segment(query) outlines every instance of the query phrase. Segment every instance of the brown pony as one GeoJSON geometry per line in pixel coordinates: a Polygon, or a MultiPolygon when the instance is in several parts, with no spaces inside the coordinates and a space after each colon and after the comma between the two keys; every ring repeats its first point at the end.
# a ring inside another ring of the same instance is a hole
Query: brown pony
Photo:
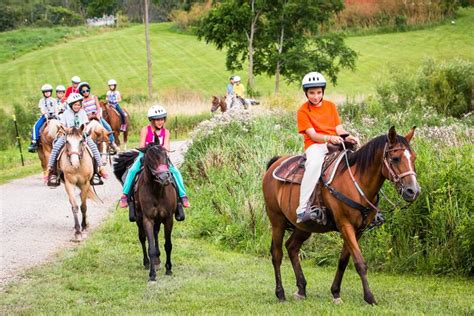
{"type": "Polygon", "coordinates": [[[103,163],[106,164],[107,160],[107,144],[110,144],[109,135],[111,132],[107,131],[97,119],[92,119],[85,128],[85,133],[91,137],[91,138],[97,146],[101,155],[103,163]]]}
{"type": "Polygon", "coordinates": [[[38,146],[38,156],[40,160],[43,171],[43,178],[45,183],[47,182],[47,178],[48,170],[47,166],[50,155],[52,150],[53,142],[59,134],[63,133],[62,125],[60,121],[56,119],[49,119],[44,126],[41,132],[40,139],[38,146]]]}
{"type": "MultiPolygon", "coordinates": [[[[142,245],[143,257],[143,263],[146,269],[149,269],[149,281],[156,281],[156,270],[155,266],[159,266],[160,262],[160,253],[158,245],[158,234],[160,229],[160,225],[164,224],[164,230],[166,258],[166,275],[172,275],[172,270],[171,255],[172,247],[171,236],[173,225],[173,218],[177,205],[177,198],[176,191],[172,183],[172,177],[168,165],[168,156],[166,150],[158,144],[152,143],[140,151],[144,152],[143,163],[142,162],[143,169],[138,178],[133,198],[136,204],[136,221],[138,228],[139,239],[142,245]],[[148,239],[148,256],[147,254],[145,240],[148,239]]],[[[114,159],[114,173],[121,182],[126,170],[138,156],[138,152],[124,152],[114,159]]]]}
{"type": "MultiPolygon", "coordinates": [[[[100,106],[102,110],[102,115],[105,120],[109,123],[113,131],[115,137],[115,141],[118,146],[120,146],[120,138],[119,140],[120,133],[121,119],[119,113],[112,107],[105,102],[100,101],[100,106]]],[[[124,148],[127,149],[128,133],[130,126],[130,118],[129,114],[123,106],[122,109],[126,115],[125,120],[126,126],[126,131],[123,132],[123,136],[124,148]]]]}
{"type": "Polygon", "coordinates": [[[85,233],[88,226],[86,213],[87,209],[86,199],[89,198],[95,200],[99,200],[97,196],[92,189],[90,182],[93,175],[93,160],[91,152],[87,148],[83,134],[84,128],[84,124],[78,129],[74,128],[68,129],[65,136],[66,137],[65,150],[60,154],[59,161],[59,168],[63,174],[65,189],[71,205],[74,218],[74,224],[75,232],[73,241],[82,241],[82,233],[85,233]],[[79,226],[78,211],[79,208],[76,201],[74,187],[78,187],[80,190],[82,222],[79,226]]]}
{"type": "Polygon", "coordinates": [[[324,204],[330,211],[334,223],[331,227],[318,225],[315,221],[296,224],[296,211],[299,201],[299,185],[284,183],[277,180],[272,176],[274,170],[280,163],[288,157],[274,157],[268,164],[268,169],[263,178],[263,191],[267,214],[270,220],[272,228],[272,235],[271,252],[276,282],[276,296],[281,301],[285,301],[285,294],[282,284],[280,268],[282,260],[282,246],[285,230],[292,230],[292,234],[285,244],[296,276],[298,290],[295,294],[295,299],[302,299],[306,297],[306,281],[299,261],[299,252],[303,242],[309,238],[312,233],[324,233],[330,231],[339,231],[344,242],[336,274],[331,288],[334,304],[342,303],[340,296],[340,288],[344,272],[351,255],[362,282],[365,302],[376,305],[376,301],[369,287],[367,279],[367,267],[360,250],[358,241],[367,225],[372,222],[377,212],[376,205],[377,195],[385,179],[394,182],[400,195],[408,202],[413,202],[418,196],[420,191],[415,172],[415,153],[409,144],[414,134],[414,128],[404,137],[397,135],[393,126],[386,135],[382,135],[371,140],[357,151],[349,155],[348,160],[349,168],[342,162],[338,169],[337,175],[329,188],[323,188],[322,193],[324,204]],[[352,180],[352,175],[365,195],[366,199],[360,194],[352,180]],[[341,199],[341,194],[353,202],[352,207],[341,199]],[[358,203],[361,208],[354,208],[358,203]]]}
{"type": "Polygon", "coordinates": [[[226,97],[214,96],[212,96],[212,103],[211,112],[215,112],[219,107],[222,113],[227,111],[227,106],[226,97]]]}

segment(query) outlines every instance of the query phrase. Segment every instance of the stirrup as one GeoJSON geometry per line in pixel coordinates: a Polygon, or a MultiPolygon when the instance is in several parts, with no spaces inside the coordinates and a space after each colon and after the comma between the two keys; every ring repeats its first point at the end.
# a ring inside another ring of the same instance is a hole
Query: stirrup
{"type": "Polygon", "coordinates": [[[383,215],[379,212],[378,211],[373,221],[368,225],[366,229],[369,230],[371,230],[384,224],[385,221],[383,215]]]}
{"type": "Polygon", "coordinates": [[[297,214],[297,219],[296,223],[302,223],[310,221],[313,221],[320,225],[324,225],[323,226],[327,225],[327,219],[325,213],[322,209],[318,207],[313,205],[314,206],[311,206],[309,210],[304,211],[303,213],[297,214]]]}
{"type": "Polygon", "coordinates": [[[58,187],[60,185],[60,181],[59,177],[55,174],[50,174],[48,177],[47,185],[51,187],[58,187]]]}
{"type": "Polygon", "coordinates": [[[90,184],[93,185],[102,185],[105,183],[101,180],[103,179],[96,173],[95,172],[92,178],[91,177],[90,184]]]}
{"type": "Polygon", "coordinates": [[[177,205],[177,207],[175,213],[175,219],[178,221],[183,221],[185,220],[185,216],[184,209],[182,203],[178,202],[177,205]]]}

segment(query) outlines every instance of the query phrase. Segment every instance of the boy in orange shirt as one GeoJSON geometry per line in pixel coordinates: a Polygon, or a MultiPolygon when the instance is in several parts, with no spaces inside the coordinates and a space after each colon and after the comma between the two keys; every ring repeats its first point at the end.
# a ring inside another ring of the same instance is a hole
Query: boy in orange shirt
{"type": "MultiPolygon", "coordinates": [[[[326,81],[323,75],[317,72],[310,72],[304,76],[302,83],[302,87],[308,100],[297,110],[297,124],[298,132],[304,136],[304,146],[306,155],[305,172],[301,183],[299,205],[297,209],[297,223],[305,222],[311,220],[310,198],[321,175],[321,170],[325,155],[328,152],[326,143],[339,144],[344,141],[339,135],[350,134],[343,128],[342,123],[334,103],[323,99],[324,93],[326,86],[326,81]]],[[[346,141],[356,143],[360,142],[357,137],[350,135],[345,138],[346,141]]]]}

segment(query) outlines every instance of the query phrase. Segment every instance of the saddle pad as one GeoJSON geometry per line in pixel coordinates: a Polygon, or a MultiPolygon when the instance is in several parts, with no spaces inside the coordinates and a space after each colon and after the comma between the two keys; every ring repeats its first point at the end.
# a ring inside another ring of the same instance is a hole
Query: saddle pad
{"type": "Polygon", "coordinates": [[[292,156],[283,161],[273,172],[273,177],[280,181],[298,184],[300,184],[304,173],[305,168],[304,167],[306,159],[306,155],[298,155],[296,156],[292,156]]]}

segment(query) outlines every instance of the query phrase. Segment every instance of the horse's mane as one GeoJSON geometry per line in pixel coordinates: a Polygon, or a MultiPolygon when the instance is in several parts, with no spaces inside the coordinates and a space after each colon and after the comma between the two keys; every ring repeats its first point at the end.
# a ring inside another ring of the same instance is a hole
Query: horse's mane
{"type": "MultiPolygon", "coordinates": [[[[361,148],[354,152],[348,154],[349,166],[357,165],[356,172],[359,174],[365,173],[373,163],[373,160],[379,150],[383,150],[384,147],[387,141],[387,135],[384,134],[376,137],[365,144],[361,148]]],[[[397,135],[397,143],[401,143],[408,148],[410,148],[409,144],[405,137],[397,135]]],[[[345,171],[347,168],[347,164],[343,162],[341,165],[343,166],[341,171],[345,171]]]]}
{"type": "Polygon", "coordinates": [[[66,134],[70,136],[75,136],[82,137],[82,133],[79,128],[74,127],[66,134]]]}
{"type": "Polygon", "coordinates": [[[114,174],[119,181],[123,184],[122,178],[124,173],[125,173],[129,166],[131,166],[135,160],[138,156],[138,151],[126,151],[128,152],[123,152],[118,155],[118,156],[114,158],[113,170],[114,174]]]}

